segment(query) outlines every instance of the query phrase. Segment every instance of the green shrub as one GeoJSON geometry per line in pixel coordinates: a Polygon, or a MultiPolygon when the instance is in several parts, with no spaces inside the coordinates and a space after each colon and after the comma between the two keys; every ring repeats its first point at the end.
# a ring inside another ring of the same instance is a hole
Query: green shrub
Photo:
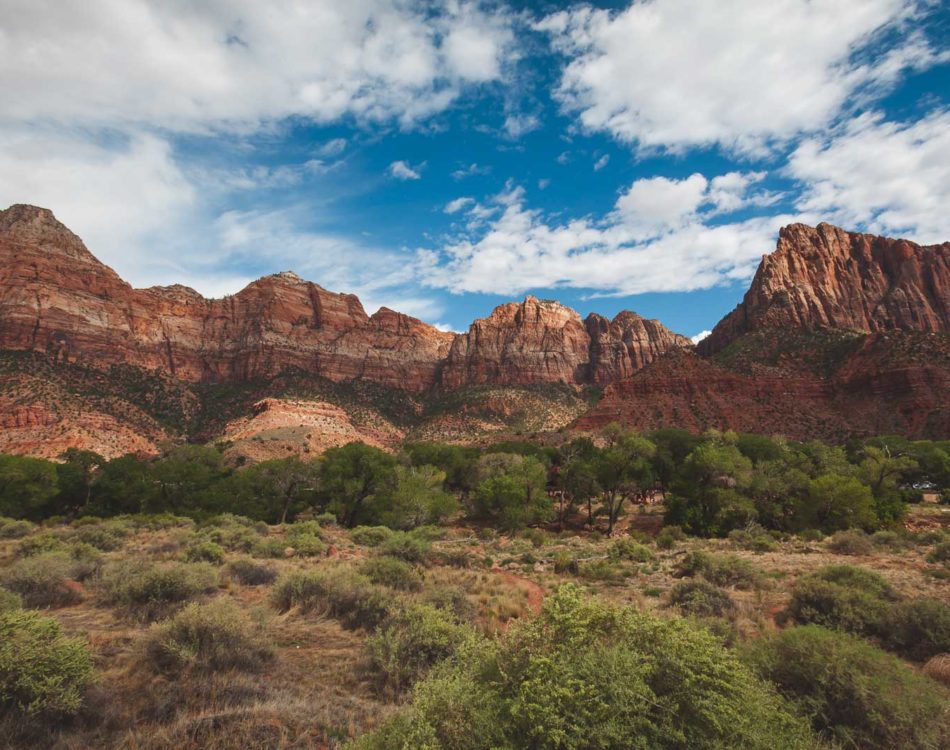
{"type": "Polygon", "coordinates": [[[532,546],[536,548],[540,548],[546,544],[547,536],[543,530],[538,528],[529,528],[524,533],[524,537],[531,542],[532,546]]]}
{"type": "Polygon", "coordinates": [[[224,548],[220,545],[211,541],[200,541],[190,546],[186,551],[185,557],[188,562],[205,562],[219,564],[223,561],[225,554],[224,548]]]}
{"type": "Polygon", "coordinates": [[[559,551],[554,556],[553,560],[554,572],[560,574],[567,574],[577,575],[580,569],[578,561],[570,552],[564,551],[559,551]]]}
{"type": "Polygon", "coordinates": [[[862,568],[845,565],[834,565],[825,567],[800,579],[793,588],[791,600],[787,612],[799,624],[816,624],[831,628],[864,635],[877,635],[882,633],[885,618],[897,595],[884,578],[872,571],[862,568]]]}
{"type": "Polygon", "coordinates": [[[471,622],[475,620],[478,613],[475,605],[469,598],[465,589],[457,585],[446,584],[424,588],[422,598],[424,602],[450,614],[459,622],[471,622]]]}
{"type": "Polygon", "coordinates": [[[83,542],[73,542],[65,548],[65,552],[73,561],[71,576],[75,581],[84,581],[97,575],[101,570],[105,558],[95,547],[83,542]]]}
{"type": "Polygon", "coordinates": [[[382,526],[358,526],[351,530],[351,538],[357,544],[364,546],[374,547],[378,546],[391,537],[394,533],[390,528],[382,526]]]}
{"type": "Polygon", "coordinates": [[[422,589],[423,577],[421,573],[415,566],[401,559],[390,557],[375,557],[365,561],[360,570],[371,582],[402,591],[418,591],[422,589]]]}
{"type": "Polygon", "coordinates": [[[747,653],[747,660],[762,677],[772,682],[811,722],[816,731],[825,733],[843,747],[891,750],[895,748],[929,750],[944,745],[948,702],[945,693],[937,684],[917,674],[898,659],[853,636],[811,625],[790,629],[752,643],[747,653]]]}
{"type": "Polygon", "coordinates": [[[432,666],[451,655],[466,638],[472,637],[472,632],[466,626],[460,625],[441,610],[424,604],[408,604],[391,615],[368,641],[367,646],[372,668],[379,676],[384,687],[395,693],[400,692],[422,677],[432,666]]]}
{"type": "Polygon", "coordinates": [[[950,563],[950,541],[943,541],[936,544],[926,559],[932,563],[950,563]]]}
{"type": "Polygon", "coordinates": [[[308,521],[301,521],[290,524],[284,527],[288,538],[293,539],[301,536],[322,538],[323,531],[319,523],[313,519],[308,521]]]}
{"type": "Polygon", "coordinates": [[[0,613],[21,609],[23,605],[22,597],[18,594],[3,587],[0,587],[0,613]]]}
{"type": "Polygon", "coordinates": [[[611,546],[608,553],[611,558],[617,560],[629,560],[639,562],[647,562],[653,558],[652,552],[645,546],[630,538],[622,538],[616,540],[611,546]]]}
{"type": "Polygon", "coordinates": [[[0,539],[15,539],[24,537],[36,527],[31,521],[6,518],[0,518],[0,539]]]}
{"type": "Polygon", "coordinates": [[[656,544],[659,549],[668,550],[674,548],[677,542],[681,541],[685,538],[685,534],[680,526],[676,525],[667,525],[662,528],[656,538],[656,544]]]}
{"type": "Polygon", "coordinates": [[[883,637],[885,646],[907,658],[918,661],[925,661],[941,653],[950,653],[950,606],[938,600],[925,598],[898,603],[887,614],[883,628],[883,637]]]}
{"type": "Polygon", "coordinates": [[[80,525],[71,532],[68,537],[71,541],[82,542],[103,551],[113,551],[121,548],[129,534],[129,525],[121,521],[114,520],[112,521],[101,521],[95,524],[88,524],[80,525]]]}
{"type": "Polygon", "coordinates": [[[337,519],[334,513],[325,512],[316,516],[315,521],[322,527],[337,526],[337,519]]]}
{"type": "Polygon", "coordinates": [[[65,546],[63,538],[56,534],[45,532],[24,539],[17,545],[16,554],[19,557],[26,557],[48,553],[62,550],[65,546]]]}
{"type": "Polygon", "coordinates": [[[63,552],[51,552],[20,559],[0,575],[0,582],[8,589],[20,595],[25,606],[32,608],[62,607],[77,603],[83,598],[80,588],[72,582],[75,561],[63,552]]]}
{"type": "Polygon", "coordinates": [[[472,558],[468,551],[463,549],[440,550],[435,560],[436,564],[446,566],[464,569],[472,567],[472,558]]]}
{"type": "Polygon", "coordinates": [[[699,617],[725,617],[734,613],[735,606],[727,591],[704,580],[694,580],[676,583],[670,593],[670,605],[676,607],[684,614],[699,617]]]}
{"type": "Polygon", "coordinates": [[[228,574],[236,579],[243,585],[254,586],[271,584],[277,577],[277,572],[275,568],[269,565],[259,563],[247,558],[233,560],[227,567],[228,574]]]}
{"type": "Polygon", "coordinates": [[[467,640],[452,657],[438,665],[413,690],[411,703],[401,712],[353,745],[361,750],[393,750],[407,748],[451,748],[455,750],[488,750],[492,748],[531,748],[547,750],[585,750],[589,748],[664,748],[774,750],[814,748],[815,742],[804,722],[794,717],[780,699],[713,636],[680,618],[660,618],[629,608],[620,608],[598,599],[585,601],[577,588],[568,584],[546,599],[540,615],[509,630],[500,641],[467,640]]]}
{"type": "Polygon", "coordinates": [[[411,532],[393,532],[390,537],[383,541],[379,547],[382,554],[398,558],[415,563],[422,563],[427,560],[431,551],[431,543],[421,536],[411,532]]]}
{"type": "Polygon", "coordinates": [[[323,569],[293,572],[279,578],[272,592],[272,602],[277,609],[284,612],[296,606],[305,612],[316,611],[339,619],[345,627],[372,629],[385,618],[392,603],[392,595],[373,583],[363,575],[344,568],[323,569]]]}
{"type": "Polygon", "coordinates": [[[153,626],[144,639],[144,652],[147,660],[156,671],[168,674],[179,674],[186,670],[208,672],[225,670],[258,671],[273,657],[273,651],[260,629],[253,625],[245,612],[232,602],[224,599],[216,599],[206,604],[192,603],[165,622],[153,626]]]}
{"type": "Polygon", "coordinates": [[[624,580],[629,575],[628,571],[621,566],[607,559],[596,559],[581,563],[579,567],[579,576],[590,580],[608,582],[619,582],[624,580]]]}
{"type": "Polygon", "coordinates": [[[809,542],[817,542],[821,541],[826,537],[820,529],[808,528],[797,533],[797,535],[802,541],[809,542]]]}
{"type": "Polygon", "coordinates": [[[103,570],[98,582],[104,601],[125,608],[130,615],[138,619],[153,620],[169,613],[200,594],[212,592],[217,585],[217,572],[209,563],[180,563],[167,566],[160,566],[144,561],[123,560],[107,565],[103,570]]]}
{"type": "Polygon", "coordinates": [[[908,544],[908,539],[903,535],[895,531],[887,530],[880,530],[871,535],[871,541],[874,546],[880,548],[896,550],[901,550],[907,548],[908,544]]]}
{"type": "Polygon", "coordinates": [[[759,585],[762,579],[762,572],[749,561],[732,554],[718,555],[700,551],[688,552],[678,566],[675,574],[679,577],[701,575],[710,582],[720,586],[730,586],[740,589],[748,589],[759,585]]]}
{"type": "Polygon", "coordinates": [[[57,622],[28,611],[0,611],[0,705],[3,710],[31,716],[43,715],[64,716],[75,714],[81,706],[84,690],[93,678],[91,659],[87,647],[78,639],[64,637],[57,622]]]}
{"type": "Polygon", "coordinates": [[[329,547],[317,536],[312,534],[302,533],[290,539],[290,545],[296,555],[307,557],[325,556],[329,547]]]}
{"type": "Polygon", "coordinates": [[[851,530],[840,531],[833,535],[827,546],[830,550],[839,554],[852,555],[870,555],[873,551],[873,543],[866,533],[857,529],[849,529],[851,530]]]}
{"type": "Polygon", "coordinates": [[[281,558],[285,556],[286,545],[280,539],[265,539],[257,538],[247,551],[254,557],[258,558],[275,559],[281,558]]]}
{"type": "Polygon", "coordinates": [[[752,525],[743,529],[735,529],[729,532],[728,537],[731,542],[738,547],[744,549],[757,552],[763,552],[772,551],[777,548],[776,540],[770,535],[766,529],[753,523],[752,525]]]}

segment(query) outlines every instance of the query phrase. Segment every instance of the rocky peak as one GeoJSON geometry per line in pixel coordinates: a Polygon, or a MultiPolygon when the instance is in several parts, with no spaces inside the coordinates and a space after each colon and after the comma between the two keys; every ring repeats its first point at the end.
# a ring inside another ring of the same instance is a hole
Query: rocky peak
{"type": "Polygon", "coordinates": [[[922,247],[910,241],[849,232],[823,222],[816,227],[795,223],[781,229],[775,252],[764,257],[741,304],[715,327],[712,334],[699,345],[702,353],[716,352],[742,334],[765,328],[835,328],[868,332],[891,330],[950,331],[950,243],[922,247]]]}
{"type": "Polygon", "coordinates": [[[72,232],[56,218],[51,210],[27,204],[15,204],[0,212],[0,241],[19,246],[29,246],[51,256],[63,256],[71,260],[94,265],[102,265],[87,249],[80,238],[72,232]]]}

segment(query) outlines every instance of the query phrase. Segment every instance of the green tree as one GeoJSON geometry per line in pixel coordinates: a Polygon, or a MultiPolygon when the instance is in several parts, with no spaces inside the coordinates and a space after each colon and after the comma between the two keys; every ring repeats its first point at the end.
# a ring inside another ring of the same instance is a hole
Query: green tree
{"type": "Polygon", "coordinates": [[[105,459],[100,455],[92,451],[70,448],[60,456],[62,463],[56,465],[59,493],[57,504],[62,508],[67,509],[71,512],[78,512],[88,506],[91,500],[93,487],[98,469],[105,463],[105,459]]]}
{"type": "Polygon", "coordinates": [[[36,458],[0,454],[0,516],[38,520],[50,514],[51,506],[58,493],[58,482],[56,468],[51,462],[36,458]]]}
{"type": "Polygon", "coordinates": [[[904,514],[905,508],[897,485],[915,473],[919,467],[917,462],[912,456],[896,451],[892,451],[886,443],[883,447],[865,446],[864,455],[859,467],[859,476],[870,488],[873,493],[876,513],[880,520],[885,522],[899,520],[904,514]]]}
{"type": "Polygon", "coordinates": [[[215,499],[207,503],[218,512],[230,512],[271,523],[286,523],[289,517],[315,502],[320,482],[320,467],[317,461],[304,461],[295,456],[263,461],[236,472],[229,477],[227,481],[213,485],[208,491],[215,499]]]}
{"type": "Polygon", "coordinates": [[[108,516],[126,513],[138,513],[154,506],[157,487],[152,476],[152,463],[130,453],[107,461],[99,468],[92,488],[91,501],[87,507],[88,511],[95,515],[108,516]]]}
{"type": "Polygon", "coordinates": [[[342,526],[351,527],[362,524],[374,525],[376,520],[367,509],[375,495],[391,490],[394,477],[396,461],[393,456],[380,449],[358,442],[354,442],[327,450],[320,459],[320,486],[318,497],[329,511],[335,514],[342,526]]]}
{"type": "Polygon", "coordinates": [[[547,473],[544,466],[535,458],[512,453],[494,453],[485,455],[479,460],[478,469],[479,482],[473,498],[473,512],[476,517],[492,520],[505,529],[515,529],[549,520],[553,513],[552,504],[546,493],[546,481],[547,473]]]}
{"type": "Polygon", "coordinates": [[[656,478],[651,461],[655,453],[656,447],[651,441],[634,434],[615,433],[610,438],[611,444],[603,450],[594,462],[595,473],[598,484],[602,490],[601,499],[602,507],[608,521],[607,532],[608,536],[612,534],[614,526],[621,513],[626,502],[643,503],[656,489],[656,478]]]}
{"type": "Polygon", "coordinates": [[[187,444],[170,447],[151,467],[151,478],[156,488],[145,508],[149,512],[193,513],[197,510],[205,510],[205,506],[214,504],[213,494],[209,496],[208,491],[230,473],[221,452],[213,447],[187,444]]]}
{"type": "Polygon", "coordinates": [[[693,534],[706,535],[725,535],[730,530],[744,526],[757,517],[753,501],[742,493],[749,486],[752,475],[752,465],[750,459],[743,455],[736,446],[714,436],[692,451],[683,463],[672,486],[673,493],[667,502],[666,523],[679,525],[693,534]]]}
{"type": "Polygon", "coordinates": [[[391,528],[405,530],[428,524],[437,524],[457,510],[458,504],[454,497],[443,489],[446,477],[445,472],[433,466],[423,465],[417,467],[395,466],[391,490],[374,497],[371,513],[378,522],[391,528]]]}
{"type": "Polygon", "coordinates": [[[799,505],[797,515],[800,528],[817,528],[826,533],[856,527],[867,529],[874,528],[879,522],[874,509],[874,498],[870,489],[854,477],[826,474],[809,481],[806,493],[799,505]]]}

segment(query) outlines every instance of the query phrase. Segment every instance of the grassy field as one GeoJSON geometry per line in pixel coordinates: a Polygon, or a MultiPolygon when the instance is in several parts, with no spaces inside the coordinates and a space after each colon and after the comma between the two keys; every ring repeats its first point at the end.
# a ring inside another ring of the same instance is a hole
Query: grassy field
{"type": "Polygon", "coordinates": [[[901,599],[931,598],[950,605],[950,565],[935,552],[950,528],[950,507],[922,505],[912,509],[905,532],[885,532],[870,537],[780,538],[753,532],[715,540],[688,538],[662,528],[662,504],[629,512],[611,540],[581,531],[529,531],[512,537],[479,527],[455,526],[406,535],[377,528],[350,530],[309,522],[281,527],[224,517],[198,527],[188,519],[133,517],[41,527],[14,521],[0,527],[0,583],[89,646],[94,674],[77,715],[53,721],[6,712],[0,732],[9,747],[238,748],[336,748],[389,718],[408,697],[406,677],[397,680],[374,653],[374,606],[425,604],[446,613],[446,621],[494,638],[539,610],[545,597],[566,581],[613,601],[657,612],[664,617],[691,616],[731,645],[754,640],[787,624],[790,598],[798,580],[826,566],[844,564],[870,569],[882,575],[901,599]],[[240,623],[242,630],[222,639],[223,657],[207,662],[192,648],[168,646],[174,620],[194,602],[224,606],[220,617],[240,623]],[[684,582],[708,581],[703,601],[684,598],[684,582]],[[154,571],[173,571],[162,580],[154,571]]]}

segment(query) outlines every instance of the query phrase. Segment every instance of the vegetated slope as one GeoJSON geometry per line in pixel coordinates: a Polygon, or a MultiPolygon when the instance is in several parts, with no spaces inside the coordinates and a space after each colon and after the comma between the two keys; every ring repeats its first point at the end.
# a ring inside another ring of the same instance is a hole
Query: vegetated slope
{"type": "Polygon", "coordinates": [[[742,304],[721,322],[698,350],[659,323],[625,311],[610,320],[594,314],[584,318],[558,302],[534,298],[502,305],[461,334],[447,333],[385,307],[370,317],[355,296],[329,292],[286,271],[260,279],[231,297],[212,301],[181,285],[135,290],[99,261],[47,209],[15,205],[0,214],[0,347],[0,398],[5,406],[3,450],[55,456],[67,447],[85,447],[110,455],[131,451],[154,451],[162,440],[229,441],[248,458],[315,452],[349,438],[389,447],[404,439],[474,440],[558,430],[574,422],[579,429],[594,429],[616,420],[642,429],[671,425],[700,430],[711,427],[839,439],[852,434],[894,432],[933,437],[950,435],[948,328],[950,309],[949,244],[922,247],[910,242],[849,233],[826,224],[783,228],[775,253],[765,257],[742,304]],[[603,399],[588,412],[591,397],[603,389],[603,399]]]}

